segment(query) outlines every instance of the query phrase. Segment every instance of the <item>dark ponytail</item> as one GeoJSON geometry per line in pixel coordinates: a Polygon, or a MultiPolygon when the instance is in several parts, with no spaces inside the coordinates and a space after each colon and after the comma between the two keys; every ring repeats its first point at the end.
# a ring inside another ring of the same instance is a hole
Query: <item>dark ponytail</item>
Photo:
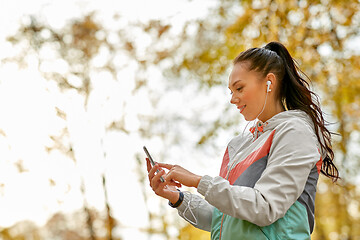
{"type": "Polygon", "coordinates": [[[322,112],[320,107],[319,98],[315,93],[310,90],[309,84],[300,74],[307,78],[306,74],[302,72],[285,47],[285,46],[278,42],[270,42],[263,48],[251,48],[241,53],[234,59],[233,63],[245,62],[249,62],[249,70],[253,70],[262,73],[264,77],[270,72],[274,73],[278,79],[280,88],[277,94],[278,99],[280,99],[285,109],[289,110],[293,110],[297,109],[306,112],[312,120],[317,138],[322,148],[327,154],[322,164],[321,171],[324,175],[331,178],[335,183],[339,178],[339,173],[337,168],[333,162],[334,156],[331,143],[331,133],[326,127],[322,112]]]}

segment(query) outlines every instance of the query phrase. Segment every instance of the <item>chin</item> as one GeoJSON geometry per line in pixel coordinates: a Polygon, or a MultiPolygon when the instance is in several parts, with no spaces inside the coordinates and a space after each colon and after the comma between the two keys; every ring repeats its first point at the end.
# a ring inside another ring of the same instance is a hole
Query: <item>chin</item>
{"type": "Polygon", "coordinates": [[[255,117],[249,117],[244,115],[245,120],[247,121],[251,121],[255,120],[255,117]]]}

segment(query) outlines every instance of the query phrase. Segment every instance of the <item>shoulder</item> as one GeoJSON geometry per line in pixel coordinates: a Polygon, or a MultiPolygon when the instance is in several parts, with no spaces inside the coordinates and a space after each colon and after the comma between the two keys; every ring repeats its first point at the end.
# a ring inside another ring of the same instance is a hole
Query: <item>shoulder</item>
{"type": "Polygon", "coordinates": [[[281,143],[281,145],[295,145],[304,148],[308,147],[311,145],[316,148],[320,150],[320,145],[318,141],[317,137],[315,133],[314,125],[311,119],[305,112],[299,111],[294,111],[294,113],[289,115],[289,117],[285,118],[276,125],[275,129],[276,131],[273,139],[274,143],[281,143]]]}
{"type": "Polygon", "coordinates": [[[311,119],[305,112],[296,110],[298,111],[293,111],[289,113],[279,121],[278,122],[274,128],[275,129],[277,134],[283,133],[290,134],[298,134],[296,133],[309,134],[315,136],[315,132],[313,124],[311,119]]]}

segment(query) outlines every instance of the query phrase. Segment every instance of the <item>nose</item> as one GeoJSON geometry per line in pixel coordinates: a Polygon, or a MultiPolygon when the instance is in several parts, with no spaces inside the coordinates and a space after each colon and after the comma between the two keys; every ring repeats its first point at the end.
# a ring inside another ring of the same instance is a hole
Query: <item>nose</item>
{"type": "Polygon", "coordinates": [[[232,94],[231,96],[230,103],[232,104],[236,104],[239,100],[239,98],[234,95],[236,94],[232,94]]]}

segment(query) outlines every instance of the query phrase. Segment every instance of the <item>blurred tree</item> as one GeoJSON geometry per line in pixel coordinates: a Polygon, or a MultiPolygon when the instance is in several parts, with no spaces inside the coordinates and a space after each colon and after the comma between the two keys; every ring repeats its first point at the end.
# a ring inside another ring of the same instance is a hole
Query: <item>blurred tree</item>
{"type": "MultiPolygon", "coordinates": [[[[48,91],[56,95],[58,90],[64,97],[76,95],[82,97],[82,110],[87,113],[89,106],[89,101],[100,101],[94,94],[95,84],[100,85],[98,75],[100,74],[106,78],[100,81],[112,80],[116,82],[122,81],[123,89],[133,86],[132,93],[136,92],[145,84],[144,75],[135,72],[134,84],[125,83],[129,79],[119,79],[119,73],[125,68],[133,64],[143,68],[146,63],[138,59],[135,52],[137,43],[131,40],[131,32],[126,29],[108,30],[95,20],[95,14],[91,13],[81,18],[73,20],[62,29],[55,29],[32,16],[29,17],[29,22],[22,25],[16,34],[7,39],[15,45],[20,46],[22,51],[14,57],[6,59],[5,63],[11,61],[18,63],[20,67],[26,67],[32,55],[36,57],[39,72],[51,83],[56,83],[56,88],[49,84],[48,91]]],[[[57,135],[51,136],[52,145],[47,147],[48,152],[59,151],[77,164],[79,160],[77,156],[78,147],[69,127],[68,119],[70,114],[66,106],[58,105],[55,109],[57,116],[65,122],[64,129],[57,135]]],[[[81,191],[83,198],[83,207],[84,215],[77,215],[84,218],[79,220],[86,224],[89,239],[100,239],[94,226],[99,217],[94,217],[86,198],[86,183],[83,176],[79,176],[81,184],[81,191]]],[[[119,239],[113,234],[114,229],[124,227],[113,218],[106,185],[106,172],[101,174],[104,192],[106,217],[101,220],[107,233],[106,239],[119,239]]],[[[70,227],[66,223],[69,219],[60,214],[53,216],[47,227],[62,232],[63,239],[83,239],[86,233],[78,234],[76,230],[70,231],[70,227]],[[59,225],[63,225],[63,229],[60,229],[59,225]]],[[[142,229],[150,235],[156,233],[164,236],[168,239],[168,224],[163,213],[159,214],[153,213],[149,210],[150,227],[142,229]],[[162,227],[158,229],[152,227],[152,222],[161,222],[162,227]]],[[[123,107],[120,117],[115,114],[115,118],[106,119],[103,128],[107,131],[117,131],[127,134],[131,133],[126,126],[125,121],[127,98],[122,95],[123,107]]],[[[106,161],[107,154],[104,145],[104,136],[99,141],[103,151],[103,159],[98,159],[106,161]]],[[[105,108],[109,97],[100,103],[105,108]]],[[[54,180],[50,179],[52,186],[57,184],[54,180]]],[[[146,130],[142,132],[143,136],[147,135],[146,130]]],[[[123,90],[120,94],[129,94],[123,90]]],[[[145,197],[147,192],[143,189],[145,197]]],[[[138,167],[143,168],[144,164],[138,167]]],[[[146,119],[141,120],[145,123],[146,119]]]]}
{"type": "MultiPolygon", "coordinates": [[[[85,227],[84,229],[85,224],[82,220],[84,214],[81,210],[73,213],[66,215],[62,213],[58,213],[53,215],[47,222],[45,226],[39,229],[43,232],[42,239],[51,239],[74,240],[88,240],[90,236],[88,232],[85,227]]],[[[103,214],[95,209],[88,209],[92,217],[93,221],[98,224],[94,224],[94,230],[97,240],[108,240],[109,236],[106,230],[107,229],[103,214]]],[[[121,240],[121,238],[117,237],[112,237],[113,240],[121,240]]]]}
{"type": "MultiPolygon", "coordinates": [[[[46,25],[38,22],[36,18],[30,17],[30,24],[21,26],[17,34],[7,39],[14,44],[18,44],[25,43],[22,53],[6,61],[14,61],[20,64],[20,66],[26,66],[27,62],[27,57],[33,53],[37,56],[39,72],[47,79],[56,82],[59,89],[65,93],[75,92],[83,97],[83,105],[85,113],[88,107],[88,101],[92,91],[91,75],[96,71],[100,72],[105,71],[110,72],[114,77],[118,71],[113,64],[113,60],[115,52],[113,52],[114,46],[106,40],[104,30],[100,24],[94,22],[92,13],[82,19],[73,21],[72,23],[63,29],[57,31],[46,25]],[[108,62],[98,65],[94,64],[95,59],[102,48],[103,52],[106,47],[110,55],[108,62]],[[53,71],[47,67],[49,63],[61,65],[62,67],[53,71]],[[49,55],[55,56],[52,59],[49,55]]],[[[76,163],[74,140],[66,124],[62,132],[59,136],[51,136],[54,145],[47,148],[49,152],[53,150],[59,150],[71,159],[76,163]]],[[[87,228],[89,232],[90,239],[96,240],[93,219],[86,198],[86,188],[84,180],[81,175],[81,190],[84,200],[84,210],[86,217],[87,228]]],[[[67,116],[67,112],[58,105],[56,111],[59,118],[66,120],[67,116]]],[[[116,222],[112,220],[110,229],[108,228],[109,239],[112,239],[112,231],[116,222]]],[[[117,128],[125,132],[124,127],[118,124],[117,128]]],[[[110,207],[106,201],[107,213],[110,213],[110,207]]],[[[111,220],[110,215],[106,219],[111,220]]]]}
{"type": "Polygon", "coordinates": [[[116,226],[116,220],[113,218],[110,205],[109,203],[108,194],[106,186],[106,178],[104,174],[102,176],[104,192],[105,196],[106,214],[106,219],[105,223],[107,232],[107,239],[109,240],[113,240],[113,230],[116,226]]]}
{"type": "MultiPolygon", "coordinates": [[[[199,89],[206,88],[213,88],[219,85],[226,85],[226,74],[233,58],[242,51],[251,47],[261,47],[271,41],[280,41],[287,47],[302,69],[312,81],[312,85],[319,94],[324,109],[332,115],[326,116],[328,121],[337,123],[328,126],[332,131],[338,132],[340,136],[333,135],[333,140],[337,164],[340,168],[340,173],[343,180],[337,185],[331,185],[328,180],[321,180],[320,184],[329,190],[317,195],[317,227],[314,234],[316,239],[360,239],[358,230],[359,219],[353,211],[359,207],[359,199],[355,194],[358,190],[353,183],[358,178],[359,160],[359,153],[351,150],[359,147],[360,80],[360,53],[358,49],[360,40],[360,4],[359,0],[341,1],[333,0],[319,1],[293,0],[289,1],[265,0],[244,1],[222,0],[217,7],[213,9],[207,18],[189,22],[185,26],[172,46],[163,51],[159,59],[159,52],[152,48],[170,36],[167,34],[157,34],[163,25],[150,23],[143,29],[153,35],[153,42],[147,52],[153,54],[147,59],[153,59],[153,63],[161,67],[162,62],[166,63],[163,68],[165,76],[169,79],[176,81],[183,85],[196,82],[199,89]]],[[[225,108],[224,113],[218,117],[199,140],[199,144],[208,143],[215,139],[219,131],[226,129],[234,124],[234,120],[225,108]]]]}
{"type": "Polygon", "coordinates": [[[191,225],[187,225],[181,229],[179,235],[179,240],[190,240],[194,239],[201,240],[207,240],[211,238],[210,233],[202,230],[199,230],[195,228],[191,225]]]}
{"type": "Polygon", "coordinates": [[[318,187],[318,191],[316,201],[316,211],[315,215],[316,221],[315,231],[312,237],[316,240],[327,239],[360,239],[360,212],[359,197],[360,199],[359,189],[354,185],[350,183],[344,184],[340,187],[334,184],[323,176],[318,187]]]}
{"type": "Polygon", "coordinates": [[[9,240],[25,240],[30,239],[37,240],[41,240],[41,235],[39,230],[37,226],[33,223],[29,221],[24,221],[17,223],[13,226],[9,228],[5,228],[1,230],[0,231],[0,239],[9,240]]]}
{"type": "MultiPolygon", "coordinates": [[[[10,227],[6,228],[0,230],[0,239],[7,240],[37,240],[48,239],[71,240],[89,240],[89,234],[86,228],[83,220],[84,214],[82,211],[78,211],[70,214],[57,213],[52,216],[47,222],[44,226],[40,227],[31,222],[27,221],[18,222],[14,225],[10,227]]],[[[105,224],[101,213],[94,209],[88,209],[91,215],[95,222],[101,223],[102,224],[97,224],[94,230],[97,234],[96,239],[101,240],[107,240],[109,239],[107,235],[103,230],[105,229],[105,224]]],[[[113,237],[112,240],[121,240],[121,238],[117,237],[113,237]]]]}

